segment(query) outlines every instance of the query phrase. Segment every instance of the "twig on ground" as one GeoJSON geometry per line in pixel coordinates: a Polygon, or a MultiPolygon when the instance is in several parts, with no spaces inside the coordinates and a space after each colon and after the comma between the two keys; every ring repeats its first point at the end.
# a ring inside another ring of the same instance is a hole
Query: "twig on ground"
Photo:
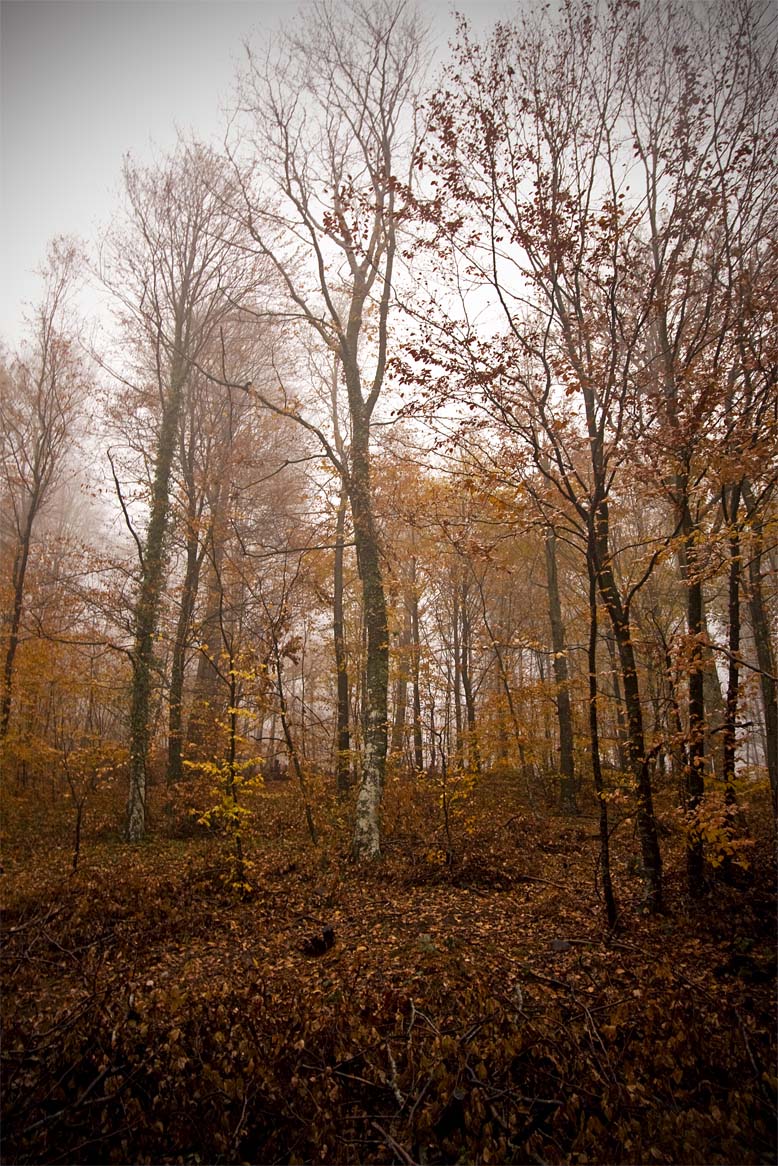
{"type": "Polygon", "coordinates": [[[408,1153],[379,1123],[374,1121],[370,1124],[384,1139],[386,1143],[403,1162],[408,1166],[419,1166],[408,1153]]]}
{"type": "Polygon", "coordinates": [[[405,1104],[406,1099],[399,1088],[397,1081],[397,1067],[390,1046],[387,1040],[386,1049],[391,1071],[391,1075],[389,1078],[389,1083],[398,1105],[401,1109],[405,1104]]]}

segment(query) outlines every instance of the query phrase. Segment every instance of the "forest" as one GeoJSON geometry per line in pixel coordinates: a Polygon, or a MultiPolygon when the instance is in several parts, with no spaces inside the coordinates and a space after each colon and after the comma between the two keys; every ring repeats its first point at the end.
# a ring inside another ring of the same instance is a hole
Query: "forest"
{"type": "Polygon", "coordinates": [[[773,1163],[776,1154],[776,827],[778,780],[778,18],[770,0],[529,0],[483,35],[459,16],[444,51],[409,0],[313,0],[267,47],[245,46],[221,145],[186,138],[151,165],[126,156],[112,224],[93,245],[63,235],[51,242],[23,342],[0,346],[0,522],[2,842],[2,1161],[9,1163],[680,1164],[773,1163]]]}

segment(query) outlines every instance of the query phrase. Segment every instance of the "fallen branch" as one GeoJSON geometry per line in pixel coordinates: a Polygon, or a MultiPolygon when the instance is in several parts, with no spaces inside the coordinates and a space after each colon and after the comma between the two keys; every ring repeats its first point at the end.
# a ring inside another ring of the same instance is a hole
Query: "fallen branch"
{"type": "Polygon", "coordinates": [[[408,1153],[379,1123],[374,1121],[370,1124],[384,1139],[386,1143],[403,1162],[408,1166],[419,1166],[408,1153]]]}
{"type": "Polygon", "coordinates": [[[398,1105],[401,1110],[405,1104],[406,1099],[399,1088],[397,1081],[397,1066],[391,1051],[388,1041],[386,1044],[386,1050],[391,1070],[391,1074],[389,1078],[389,1083],[398,1105]]]}
{"type": "Polygon", "coordinates": [[[528,882],[550,886],[565,891],[569,889],[566,885],[556,882],[538,877],[526,875],[516,875],[512,877],[518,882],[528,882]]]}

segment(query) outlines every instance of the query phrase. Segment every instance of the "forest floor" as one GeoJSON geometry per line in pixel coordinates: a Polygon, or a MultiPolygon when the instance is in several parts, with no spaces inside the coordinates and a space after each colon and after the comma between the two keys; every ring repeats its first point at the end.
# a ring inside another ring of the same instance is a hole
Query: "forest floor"
{"type": "Polygon", "coordinates": [[[685,897],[682,835],[671,827],[664,841],[667,905],[661,917],[645,914],[630,824],[614,833],[614,873],[621,914],[620,929],[608,935],[595,882],[597,843],[595,818],[537,817],[515,795],[484,784],[453,824],[453,863],[446,863],[435,799],[398,786],[387,790],[385,857],[368,871],[348,863],[348,814],[331,800],[316,804],[322,839],[316,848],[306,839],[297,791],[286,785],[256,793],[244,832],[249,889],[230,886],[230,838],[190,828],[160,812],[149,842],[131,848],[117,841],[109,810],[90,812],[77,871],[70,873],[72,848],[54,809],[36,825],[28,799],[7,799],[2,962],[3,1162],[10,1163],[503,1163],[772,1163],[776,1154],[775,875],[768,805],[751,807],[749,868],[725,883],[712,872],[709,892],[698,902],[685,897]]]}

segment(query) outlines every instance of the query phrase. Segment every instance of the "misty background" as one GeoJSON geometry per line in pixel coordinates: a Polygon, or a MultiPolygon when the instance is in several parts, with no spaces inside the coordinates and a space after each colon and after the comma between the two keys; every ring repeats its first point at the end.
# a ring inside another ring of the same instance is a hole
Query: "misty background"
{"type": "MultiPolygon", "coordinates": [[[[22,336],[25,304],[36,300],[41,289],[36,272],[44,258],[47,242],[57,234],[78,235],[92,251],[118,203],[122,157],[129,152],[142,163],[171,149],[179,131],[218,145],[222,139],[244,41],[267,44],[281,24],[306,8],[304,0],[0,0],[0,272],[0,338],[14,346],[22,336]]],[[[416,6],[428,22],[441,52],[455,31],[454,8],[464,13],[477,30],[487,30],[497,19],[515,12],[517,0],[469,0],[455,5],[447,0],[423,0],[416,6]]]]}

